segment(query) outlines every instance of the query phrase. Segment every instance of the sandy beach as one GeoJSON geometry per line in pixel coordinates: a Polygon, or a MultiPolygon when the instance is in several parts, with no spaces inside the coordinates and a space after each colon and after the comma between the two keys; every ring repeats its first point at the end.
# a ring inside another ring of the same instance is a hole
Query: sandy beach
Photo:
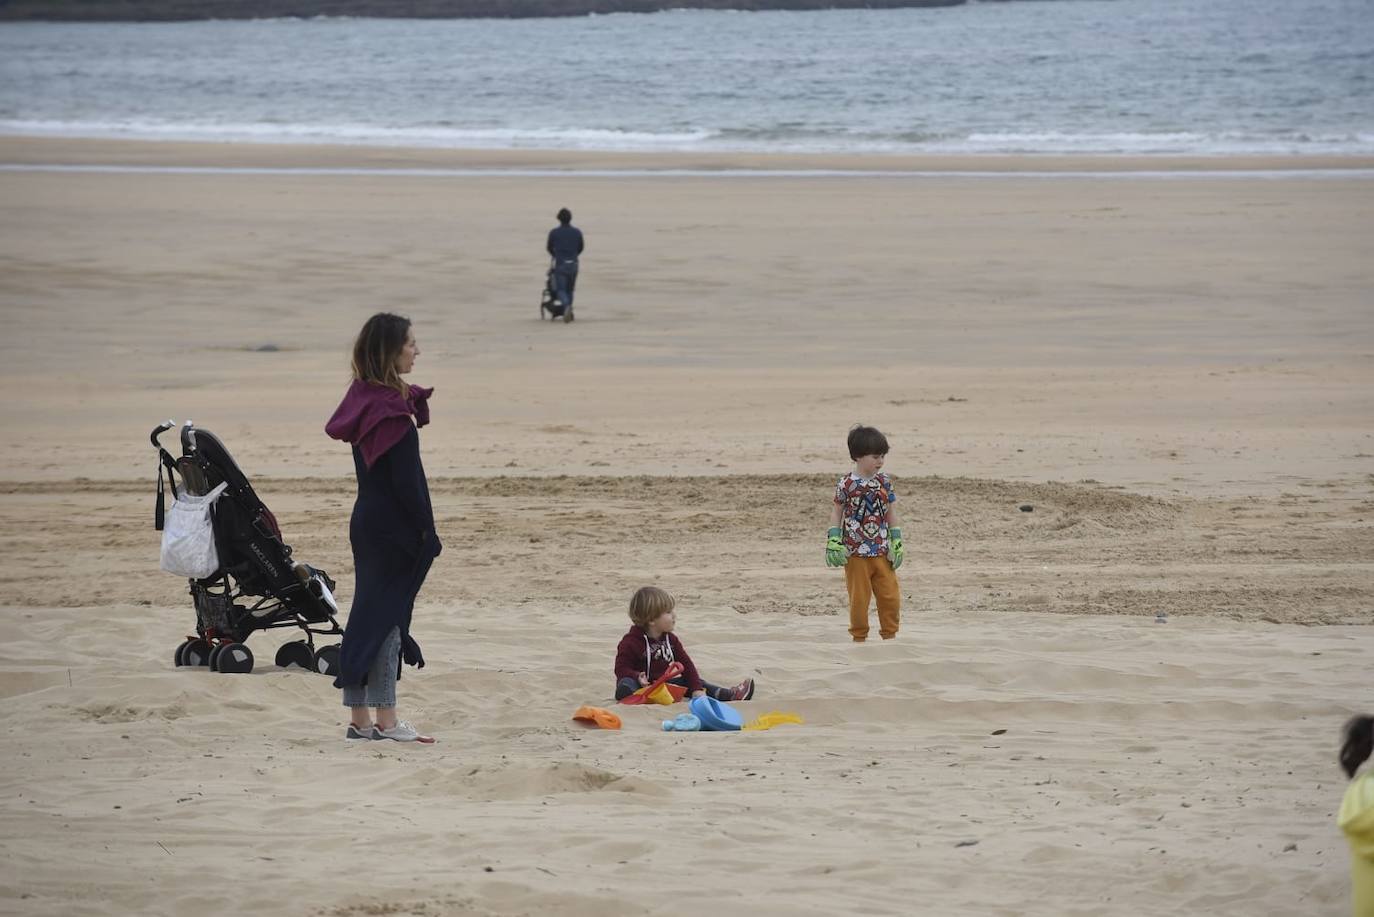
{"type": "Polygon", "coordinates": [[[6,698],[0,912],[42,915],[318,914],[1119,915],[1348,915],[1347,849],[1333,821],[1343,785],[1334,754],[1343,718],[1374,706],[1367,663],[1374,648],[1374,164],[1357,159],[891,158],[518,153],[0,138],[0,546],[0,688],[6,698]],[[435,748],[345,747],[339,697],[326,678],[270,664],[286,633],[254,634],[255,672],[235,677],[172,667],[172,650],[195,624],[184,581],[156,569],[154,424],[189,419],[221,435],[278,519],[297,557],[331,572],[346,606],[353,583],[347,529],[354,489],[349,452],[321,432],[348,379],[346,351],[363,319],[382,308],[410,315],[422,350],[412,380],[437,388],[421,444],[445,549],[422,592],[414,629],[431,664],[401,681],[402,714],[441,737],[435,748]],[[679,633],[708,679],[757,678],[760,693],[741,713],[796,712],[805,723],[743,734],[665,734],[662,709],[624,708],[621,732],[589,731],[568,719],[581,703],[610,704],[612,656],[632,589],[647,582],[679,596],[679,633]],[[907,543],[900,639],[854,647],[846,636],[843,576],[822,563],[833,480],[849,468],[843,433],[860,420],[887,432],[907,543]],[[588,237],[573,325],[538,320],[544,234],[565,205],[588,237]]]}

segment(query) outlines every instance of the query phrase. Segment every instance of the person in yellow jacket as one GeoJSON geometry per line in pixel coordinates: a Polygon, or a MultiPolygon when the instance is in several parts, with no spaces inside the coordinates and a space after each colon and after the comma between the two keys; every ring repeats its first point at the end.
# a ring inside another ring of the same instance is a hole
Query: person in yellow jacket
{"type": "Polygon", "coordinates": [[[1351,849],[1352,910],[1354,917],[1374,917],[1374,768],[1367,768],[1357,777],[1358,772],[1374,751],[1374,716],[1363,715],[1352,718],[1345,724],[1340,755],[1341,766],[1352,780],[1344,796],[1338,816],[1338,824],[1345,834],[1351,849]]]}

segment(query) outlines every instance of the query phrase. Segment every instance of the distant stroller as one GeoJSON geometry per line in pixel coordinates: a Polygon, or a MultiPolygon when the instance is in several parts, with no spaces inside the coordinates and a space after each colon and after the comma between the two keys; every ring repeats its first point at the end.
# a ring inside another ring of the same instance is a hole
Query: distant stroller
{"type": "Polygon", "coordinates": [[[557,295],[554,266],[551,264],[546,274],[546,281],[541,296],[539,315],[542,321],[547,311],[550,322],[561,317],[565,323],[574,322],[574,313],[571,306],[566,306],[560,302],[557,295]]]}
{"type": "Polygon", "coordinates": [[[158,441],[159,436],[176,425],[170,421],[155,428],[149,437],[160,458],[155,527],[162,530],[165,507],[163,472],[165,467],[174,499],[180,493],[205,495],[222,483],[227,485],[213,508],[213,533],[221,567],[209,577],[187,581],[196,612],[196,632],[176,648],[174,660],[177,666],[206,666],[217,672],[248,673],[255,660],[245,643],[252,631],[299,626],[305,639],[284,644],[276,654],[275,663],[283,667],[295,665],[329,675],[338,674],[339,645],[315,647],[313,636],[341,636],[333,594],[335,583],[324,571],[292,561],[292,549],[283,540],[276,518],[258,497],[223,443],[213,434],[187,422],[180,432],[182,455],[175,459],[158,441]]]}

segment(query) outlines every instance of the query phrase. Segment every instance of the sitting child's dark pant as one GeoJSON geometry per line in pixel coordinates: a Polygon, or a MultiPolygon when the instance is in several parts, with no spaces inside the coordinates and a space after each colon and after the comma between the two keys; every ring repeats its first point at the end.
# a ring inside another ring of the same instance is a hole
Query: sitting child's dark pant
{"type": "MultiPolygon", "coordinates": [[[[615,691],[615,699],[619,701],[643,687],[635,677],[621,678],[617,683],[615,691]]],[[[707,695],[718,700],[728,700],[729,689],[724,688],[703,682],[703,687],[707,695]]],[[[688,684],[685,678],[680,677],[670,679],[668,683],[687,688],[688,684]]]]}

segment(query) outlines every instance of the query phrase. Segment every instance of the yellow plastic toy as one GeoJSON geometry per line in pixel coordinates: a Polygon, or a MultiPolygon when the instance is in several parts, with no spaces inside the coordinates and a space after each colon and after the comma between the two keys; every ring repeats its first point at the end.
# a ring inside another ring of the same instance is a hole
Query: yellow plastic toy
{"type": "Polygon", "coordinates": [[[675,685],[662,684],[644,693],[645,703],[651,703],[663,705],[670,705],[680,701],[685,689],[675,685]]]}
{"type": "Polygon", "coordinates": [[[669,705],[680,701],[687,691],[686,687],[668,683],[669,679],[677,677],[683,670],[682,664],[675,661],[670,664],[662,675],[652,683],[623,698],[618,702],[628,705],[637,705],[649,703],[669,705]]]}
{"type": "Polygon", "coordinates": [[[803,724],[803,720],[798,714],[776,711],[764,714],[742,727],[742,731],[760,731],[767,730],[779,725],[790,724],[803,724]]]}

